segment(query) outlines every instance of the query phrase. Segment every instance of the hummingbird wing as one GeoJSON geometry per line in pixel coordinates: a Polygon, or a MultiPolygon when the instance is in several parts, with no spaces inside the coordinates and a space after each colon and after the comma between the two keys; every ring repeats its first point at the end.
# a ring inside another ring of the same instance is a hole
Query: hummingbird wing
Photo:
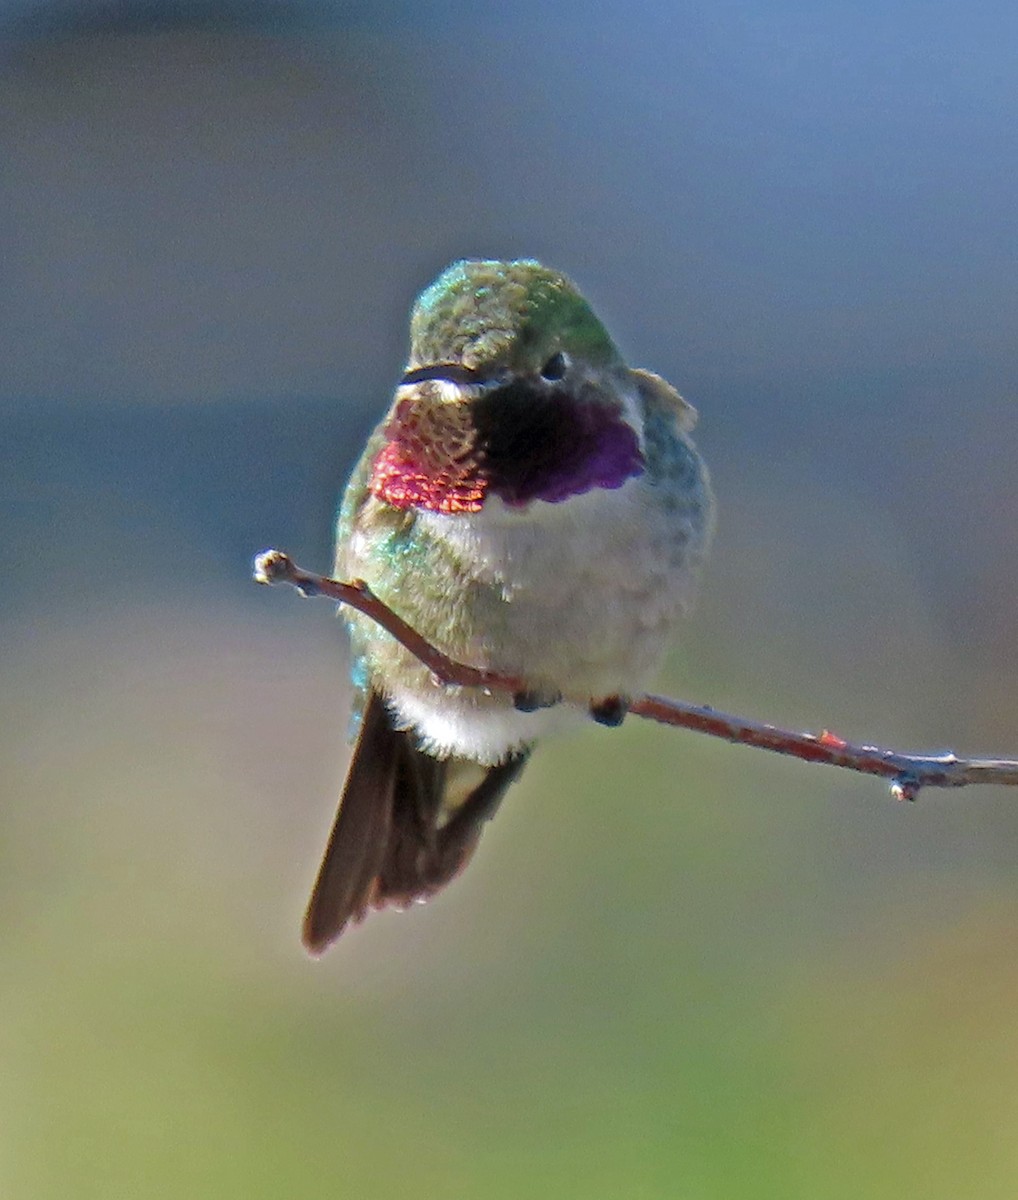
{"type": "Polygon", "coordinates": [[[381,866],[391,830],[396,758],[393,727],[380,697],[372,691],[364,710],[341,801],[311,896],[303,925],[303,942],[311,953],[321,953],[343,930],[350,919],[359,919],[367,909],[371,888],[381,866]]]}
{"type": "Polygon", "coordinates": [[[419,749],[412,733],[396,728],[384,700],[372,689],[368,695],[338,811],[303,922],[303,941],[310,953],[321,954],[351,923],[361,920],[369,909],[426,900],[453,879],[469,861],[485,822],[493,816],[506,789],[518,776],[528,756],[522,752],[491,768],[461,759],[439,760],[419,749]]]}
{"type": "Polygon", "coordinates": [[[695,427],[698,417],[697,410],[679,394],[675,388],[660,376],[645,369],[632,369],[630,373],[647,408],[658,408],[668,411],[673,415],[680,430],[687,433],[695,427]]]}

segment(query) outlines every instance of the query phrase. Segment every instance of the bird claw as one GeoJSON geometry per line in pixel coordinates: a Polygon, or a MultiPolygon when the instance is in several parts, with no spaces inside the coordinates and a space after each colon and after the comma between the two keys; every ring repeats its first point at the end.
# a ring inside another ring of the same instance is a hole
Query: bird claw
{"type": "Polygon", "coordinates": [[[589,707],[590,715],[595,722],[610,727],[617,727],[622,723],[629,709],[629,698],[615,695],[591,703],[589,707]]]}

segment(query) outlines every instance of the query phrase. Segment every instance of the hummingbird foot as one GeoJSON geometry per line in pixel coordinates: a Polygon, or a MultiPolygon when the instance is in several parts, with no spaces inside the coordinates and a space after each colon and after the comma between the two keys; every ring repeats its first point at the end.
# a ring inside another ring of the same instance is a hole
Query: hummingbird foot
{"type": "Polygon", "coordinates": [[[561,702],[563,698],[561,692],[543,692],[539,690],[523,690],[513,694],[513,704],[517,711],[524,712],[533,712],[554,706],[561,702]]]}
{"type": "Polygon", "coordinates": [[[591,703],[589,707],[590,716],[598,723],[610,727],[615,727],[621,725],[629,709],[630,701],[628,697],[614,695],[591,703]]]}

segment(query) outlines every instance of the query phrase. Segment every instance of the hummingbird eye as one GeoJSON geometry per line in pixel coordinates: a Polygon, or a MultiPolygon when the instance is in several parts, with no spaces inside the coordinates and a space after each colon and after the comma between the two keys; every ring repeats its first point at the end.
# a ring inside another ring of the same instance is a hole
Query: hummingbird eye
{"type": "Polygon", "coordinates": [[[563,352],[557,352],[545,362],[540,371],[541,377],[547,381],[554,382],[563,379],[569,365],[567,357],[563,352]]]}

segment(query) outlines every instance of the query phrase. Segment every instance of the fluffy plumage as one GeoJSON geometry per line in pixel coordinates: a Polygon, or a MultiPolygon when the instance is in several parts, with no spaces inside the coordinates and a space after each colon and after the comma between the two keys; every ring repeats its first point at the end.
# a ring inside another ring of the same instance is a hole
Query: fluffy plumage
{"type": "MultiPolygon", "coordinates": [[[[363,581],[437,648],[462,662],[525,678],[537,696],[564,695],[592,703],[645,691],[692,596],[711,533],[713,504],[706,470],[688,435],[696,414],[660,377],[629,369],[587,303],[563,275],[529,261],[456,263],[420,296],[412,314],[410,361],[389,413],[373,434],[344,495],[337,531],[336,574],[363,581]]],[[[463,867],[488,819],[539,737],[578,719],[576,707],[558,705],[520,712],[509,695],[439,685],[418,660],[366,617],[347,611],[364,712],[343,798],[308,913],[304,940],[317,952],[369,909],[428,897],[463,867]]]]}

